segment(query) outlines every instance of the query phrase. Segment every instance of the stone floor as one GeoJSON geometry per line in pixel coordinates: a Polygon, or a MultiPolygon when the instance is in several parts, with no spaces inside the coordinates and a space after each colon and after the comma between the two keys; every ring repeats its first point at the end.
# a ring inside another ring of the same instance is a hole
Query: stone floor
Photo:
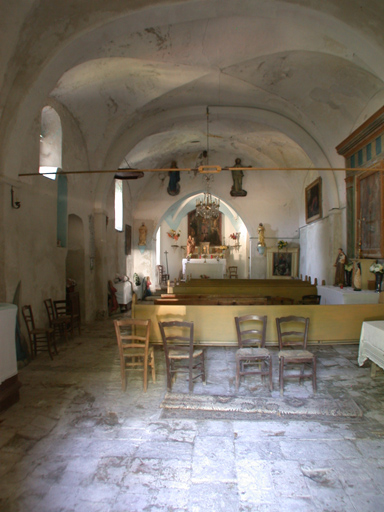
{"type": "MultiPolygon", "coordinates": [[[[147,394],[142,392],[142,376],[130,374],[128,391],[121,392],[118,356],[112,321],[108,320],[86,326],[81,336],[60,347],[60,354],[51,362],[46,354],[41,354],[18,374],[22,385],[20,402],[0,415],[0,512],[108,512],[163,511],[182,512],[283,511],[376,512],[384,510],[384,376],[381,370],[372,381],[368,365],[360,369],[357,364],[357,346],[329,346],[316,349],[318,360],[318,397],[352,398],[365,413],[360,419],[330,418],[307,419],[264,416],[256,420],[163,419],[160,404],[166,392],[163,353],[156,348],[157,383],[149,382],[147,394]]],[[[234,349],[216,348],[207,350],[208,384],[195,383],[194,393],[219,395],[234,395],[234,349]]],[[[271,396],[255,376],[240,386],[239,394],[245,396],[271,396]]],[[[285,396],[311,396],[311,385],[292,382],[286,386],[285,396]]],[[[173,391],[187,392],[187,382],[179,377],[173,391]]],[[[274,396],[278,396],[277,367],[274,363],[274,396]]]]}

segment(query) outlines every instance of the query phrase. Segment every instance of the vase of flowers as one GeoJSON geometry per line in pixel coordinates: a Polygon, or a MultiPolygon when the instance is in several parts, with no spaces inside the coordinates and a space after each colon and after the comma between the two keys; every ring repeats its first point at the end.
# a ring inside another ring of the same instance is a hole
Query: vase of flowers
{"type": "Polygon", "coordinates": [[[168,236],[176,241],[178,240],[181,234],[181,230],[176,231],[172,229],[171,230],[167,232],[168,236]]]}
{"type": "Polygon", "coordinates": [[[378,294],[379,293],[381,292],[381,288],[383,277],[384,269],[383,265],[377,262],[371,265],[369,271],[370,269],[370,272],[374,273],[375,277],[376,284],[375,285],[375,290],[378,294]]]}
{"type": "Polygon", "coordinates": [[[288,244],[288,242],[287,241],[279,240],[277,246],[279,251],[285,248],[287,248],[288,244]]]}

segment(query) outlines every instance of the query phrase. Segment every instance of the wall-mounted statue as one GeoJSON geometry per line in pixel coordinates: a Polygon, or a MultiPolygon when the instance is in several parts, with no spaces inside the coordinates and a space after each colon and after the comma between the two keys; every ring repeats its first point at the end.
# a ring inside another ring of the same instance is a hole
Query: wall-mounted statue
{"type": "Polygon", "coordinates": [[[147,227],[146,227],[144,223],[143,222],[139,229],[139,241],[138,245],[141,246],[146,246],[147,227]]]}
{"type": "MultiPolygon", "coordinates": [[[[230,192],[231,196],[243,196],[243,197],[247,195],[247,191],[243,190],[242,186],[242,182],[244,174],[242,170],[231,170],[232,173],[233,185],[230,192]]],[[[236,158],[234,167],[243,167],[242,163],[240,158],[236,158]]]]}
{"type": "MultiPolygon", "coordinates": [[[[176,170],[178,171],[169,171],[169,182],[167,190],[168,194],[172,196],[178,195],[180,191],[180,183],[179,185],[180,177],[180,171],[176,170]]],[[[178,169],[176,161],[172,161],[170,167],[173,169],[178,169]]]]}

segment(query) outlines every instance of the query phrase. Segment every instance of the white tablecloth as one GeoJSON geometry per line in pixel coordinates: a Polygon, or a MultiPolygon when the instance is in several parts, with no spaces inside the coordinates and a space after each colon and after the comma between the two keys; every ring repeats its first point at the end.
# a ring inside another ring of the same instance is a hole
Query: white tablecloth
{"type": "Polygon", "coordinates": [[[129,304],[132,300],[132,286],[131,282],[126,281],[128,282],[119,282],[114,284],[115,289],[117,290],[116,293],[116,297],[118,304],[125,305],[129,304]]]}
{"type": "Polygon", "coordinates": [[[17,305],[5,303],[0,303],[0,384],[7,379],[17,374],[17,365],[16,346],[15,339],[16,323],[17,305]]]}
{"type": "Polygon", "coordinates": [[[384,321],[371,321],[369,322],[363,322],[360,339],[358,360],[358,364],[361,366],[368,359],[384,369],[384,321]]]}
{"type": "Polygon", "coordinates": [[[340,287],[330,286],[321,286],[317,286],[318,293],[321,297],[321,304],[324,305],[353,304],[377,304],[380,294],[373,291],[368,290],[354,291],[352,287],[345,287],[341,290],[340,287]]]}
{"type": "Polygon", "coordinates": [[[183,276],[190,276],[195,279],[196,278],[200,278],[201,275],[206,275],[211,278],[222,279],[226,271],[226,259],[222,259],[216,260],[216,258],[210,259],[212,258],[203,259],[191,259],[189,262],[186,258],[182,260],[183,266],[183,276]]]}

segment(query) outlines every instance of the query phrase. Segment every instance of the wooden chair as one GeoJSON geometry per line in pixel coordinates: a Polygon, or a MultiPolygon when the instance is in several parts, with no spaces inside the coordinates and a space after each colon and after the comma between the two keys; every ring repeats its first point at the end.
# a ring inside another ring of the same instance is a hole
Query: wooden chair
{"type": "Polygon", "coordinates": [[[49,321],[49,326],[53,329],[55,337],[57,335],[64,338],[67,343],[68,339],[68,332],[70,332],[70,324],[71,320],[69,315],[63,315],[58,317],[54,308],[53,302],[51,298],[44,301],[49,321]]]}
{"type": "Polygon", "coordinates": [[[238,267],[236,266],[229,266],[228,269],[228,277],[231,278],[238,278],[238,274],[237,271],[238,267]]]}
{"type": "Polygon", "coordinates": [[[77,328],[80,336],[81,334],[81,322],[80,303],[80,299],[79,292],[72,292],[67,294],[66,300],[67,302],[67,314],[69,314],[71,318],[71,330],[73,334],[75,328],[77,328]]]}
{"type": "Polygon", "coordinates": [[[48,350],[49,355],[52,360],[53,356],[51,346],[53,346],[55,353],[58,354],[57,348],[55,343],[54,334],[53,328],[36,328],[33,314],[31,305],[26,305],[22,307],[22,314],[25,321],[28,332],[31,350],[31,357],[36,356],[38,350],[48,350]]]}
{"type": "Polygon", "coordinates": [[[160,287],[164,282],[165,286],[170,278],[169,274],[166,273],[165,274],[163,265],[157,265],[157,269],[159,282],[160,287]]]}
{"type": "Polygon", "coordinates": [[[285,376],[288,378],[293,377],[298,377],[301,385],[303,378],[312,378],[313,391],[316,392],[316,358],[314,354],[306,350],[307,346],[307,342],[309,325],[309,318],[293,316],[276,318],[277,331],[279,344],[279,378],[280,394],[283,395],[284,385],[284,377],[285,365],[296,364],[301,364],[300,373],[291,373],[285,376]],[[305,374],[305,367],[311,369],[305,374]]]}
{"type": "Polygon", "coordinates": [[[286,297],[275,296],[277,297],[272,297],[271,302],[272,305],[293,305],[294,303],[294,299],[286,297]]]}
{"type": "Polygon", "coordinates": [[[159,322],[159,326],[162,338],[165,356],[167,376],[167,388],[170,392],[172,388],[172,380],[176,373],[187,373],[189,377],[189,392],[193,392],[193,381],[202,376],[203,383],[205,383],[204,349],[194,349],[194,323],[182,321],[168,321],[166,322],[159,322]]]}
{"type": "Polygon", "coordinates": [[[302,296],[302,298],[300,302],[300,304],[320,304],[321,300],[321,296],[319,295],[314,294],[310,295],[306,295],[302,296]]]}
{"type": "Polygon", "coordinates": [[[235,317],[235,322],[239,349],[236,352],[236,391],[238,391],[241,376],[254,374],[261,375],[263,381],[265,376],[269,376],[269,388],[271,392],[273,387],[272,380],[272,361],[270,352],[265,347],[267,320],[267,316],[247,315],[239,317],[235,317]]]}
{"type": "Polygon", "coordinates": [[[120,320],[114,320],[115,329],[119,351],[122,385],[123,392],[125,391],[127,382],[126,371],[132,369],[138,369],[144,372],[143,380],[144,392],[147,392],[148,372],[148,365],[151,369],[153,383],[156,379],[155,370],[154,348],[149,346],[149,339],[151,320],[141,319],[124,318],[120,320]]]}

